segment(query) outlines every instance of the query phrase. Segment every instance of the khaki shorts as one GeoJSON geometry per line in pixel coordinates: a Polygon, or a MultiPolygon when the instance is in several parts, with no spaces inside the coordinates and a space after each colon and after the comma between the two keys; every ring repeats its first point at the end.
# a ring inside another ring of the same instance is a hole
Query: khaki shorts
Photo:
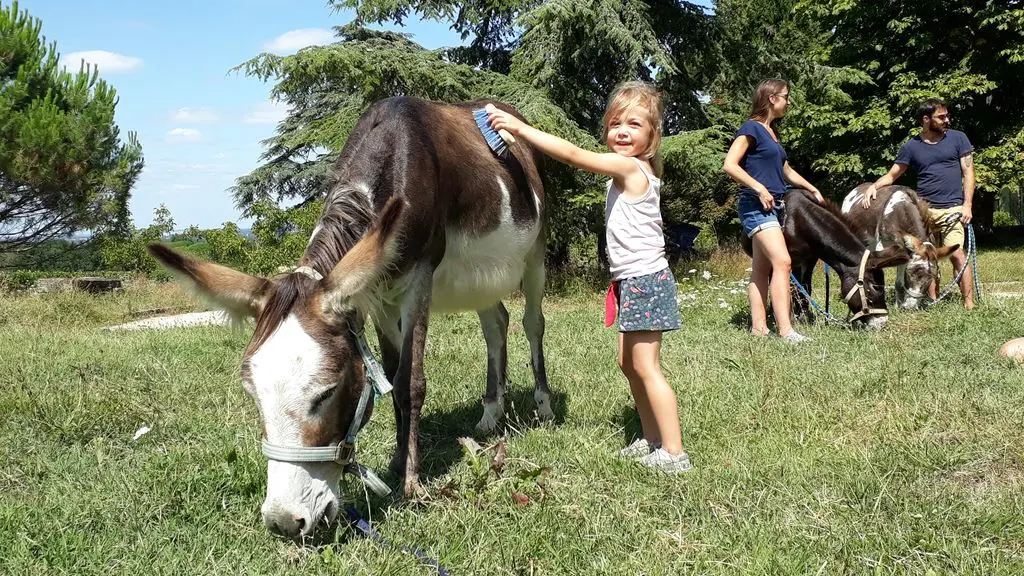
{"type": "Polygon", "coordinates": [[[929,214],[939,227],[942,245],[944,246],[959,245],[963,250],[964,246],[965,234],[964,227],[959,217],[962,212],[962,206],[954,206],[954,207],[939,209],[933,208],[929,208],[929,214]],[[959,216],[955,218],[949,215],[954,213],[959,216]]]}

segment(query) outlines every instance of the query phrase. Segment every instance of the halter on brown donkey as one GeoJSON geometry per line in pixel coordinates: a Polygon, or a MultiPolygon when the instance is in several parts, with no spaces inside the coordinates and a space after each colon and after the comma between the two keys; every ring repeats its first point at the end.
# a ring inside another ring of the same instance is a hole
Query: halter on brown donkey
{"type": "MultiPolygon", "coordinates": [[[[877,329],[883,328],[888,318],[884,294],[882,268],[904,264],[908,259],[905,249],[892,247],[878,252],[866,250],[837,206],[827,200],[824,205],[818,204],[805,189],[790,189],[784,197],[785,213],[782,229],[792,263],[793,274],[810,295],[814,269],[819,259],[824,261],[840,275],[843,294],[851,313],[850,326],[877,329]]],[[[813,322],[814,316],[809,303],[801,294],[793,296],[792,311],[794,316],[813,322]]],[[[751,254],[750,240],[745,238],[744,249],[751,254]]]]}
{"type": "Polygon", "coordinates": [[[150,252],[177,276],[238,318],[255,317],[255,331],[242,357],[242,384],[259,406],[264,432],[264,454],[269,456],[267,494],[261,511],[270,530],[292,537],[308,535],[323,518],[330,522],[337,516],[339,482],[343,467],[354,459],[354,435],[372,416],[371,362],[363,336],[365,317],[372,317],[381,346],[384,371],[393,384],[397,437],[390,470],[403,480],[406,496],[417,490],[420,465],[418,429],[425,394],[424,353],[430,311],[477,310],[487,348],[487,389],[479,429],[492,430],[503,414],[507,358],[508,313],[500,300],[521,286],[525,297],[524,327],[530,346],[538,417],[553,418],[544,364],[542,298],[545,279],[544,193],[540,153],[517,141],[506,160],[495,157],[474,122],[472,111],[483,103],[445,104],[404,97],[378,101],[362,115],[336,162],[320,220],[294,273],[270,279],[248,275],[214,263],[196,260],[156,244],[150,252]]]}
{"type": "Polygon", "coordinates": [[[959,245],[935,247],[939,240],[938,227],[929,214],[927,203],[919,198],[913,189],[903,186],[885,186],[878,189],[876,197],[867,210],[859,204],[870,183],[861,183],[844,198],[842,211],[846,214],[854,230],[869,249],[880,250],[886,247],[901,246],[907,250],[910,258],[908,263],[897,268],[895,286],[900,307],[904,309],[916,309],[925,303],[929,286],[939,278],[939,260],[947,257],[958,249],[959,245]]]}

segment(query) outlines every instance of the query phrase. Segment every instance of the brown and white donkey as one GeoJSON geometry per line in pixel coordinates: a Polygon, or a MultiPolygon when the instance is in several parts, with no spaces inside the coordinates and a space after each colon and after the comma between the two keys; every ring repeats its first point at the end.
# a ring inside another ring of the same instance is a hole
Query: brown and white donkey
{"type": "Polygon", "coordinates": [[[401,96],[376,102],[362,115],[334,166],[321,218],[294,272],[274,278],[257,277],[211,262],[197,260],[156,243],[149,250],[164,266],[237,318],[255,318],[255,330],[241,360],[242,383],[259,407],[268,464],[267,495],[261,511],[270,530],[292,537],[308,535],[322,519],[331,522],[338,514],[339,481],[344,465],[352,463],[354,434],[371,418],[373,400],[367,401],[373,362],[365,353],[364,319],[372,318],[380,343],[383,368],[392,385],[397,432],[396,447],[390,466],[408,496],[417,490],[420,465],[418,430],[425,395],[424,354],[430,311],[478,310],[487,352],[487,387],[478,429],[492,431],[504,413],[509,315],[501,300],[521,286],[525,299],[524,327],[530,346],[538,418],[553,418],[544,363],[542,298],[545,284],[545,204],[541,154],[521,140],[511,145],[507,159],[498,158],[487,146],[471,114],[487,102],[448,104],[401,96]]]}

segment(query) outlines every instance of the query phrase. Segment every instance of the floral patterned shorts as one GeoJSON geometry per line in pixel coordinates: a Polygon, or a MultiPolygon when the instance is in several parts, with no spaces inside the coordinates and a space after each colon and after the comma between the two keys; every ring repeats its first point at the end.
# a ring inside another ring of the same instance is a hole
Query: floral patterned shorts
{"type": "Polygon", "coordinates": [[[680,329],[681,325],[678,303],[676,299],[676,283],[670,270],[667,268],[652,274],[624,279],[611,283],[606,304],[606,327],[610,327],[615,315],[615,305],[617,301],[619,332],[654,331],[668,331],[680,329]]]}

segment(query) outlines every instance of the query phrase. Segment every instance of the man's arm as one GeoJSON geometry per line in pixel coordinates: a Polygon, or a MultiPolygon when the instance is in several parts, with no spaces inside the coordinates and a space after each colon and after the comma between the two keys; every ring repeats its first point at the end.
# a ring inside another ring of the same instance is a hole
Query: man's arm
{"type": "Polygon", "coordinates": [[[884,186],[890,185],[896,181],[907,170],[908,164],[894,163],[888,172],[868,187],[861,202],[863,208],[868,208],[877,194],[877,188],[884,186]]]}
{"type": "Polygon", "coordinates": [[[960,164],[962,169],[962,173],[964,200],[962,211],[961,221],[965,224],[971,222],[973,215],[973,197],[975,189],[975,173],[972,153],[968,153],[960,158],[960,164]]]}

